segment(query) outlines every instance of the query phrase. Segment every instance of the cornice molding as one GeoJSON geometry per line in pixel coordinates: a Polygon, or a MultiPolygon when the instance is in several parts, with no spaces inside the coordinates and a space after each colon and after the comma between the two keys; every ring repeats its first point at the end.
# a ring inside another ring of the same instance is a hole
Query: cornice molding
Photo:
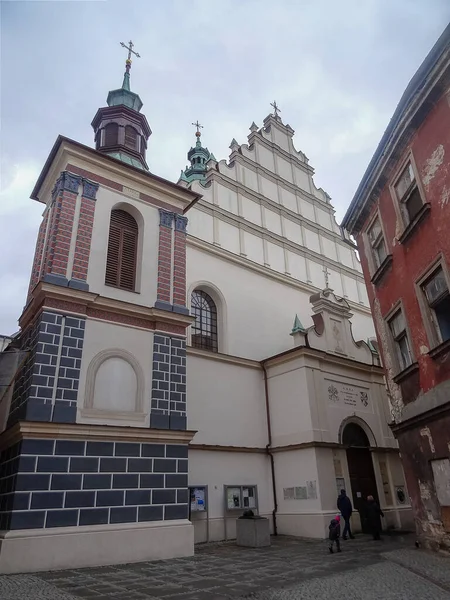
{"type": "Polygon", "coordinates": [[[125,164],[120,161],[73,140],[59,136],[50,154],[32,193],[32,198],[44,203],[50,196],[51,190],[61,171],[65,170],[68,164],[72,161],[78,162],[77,167],[91,171],[99,168],[98,176],[112,180],[111,190],[120,191],[123,186],[133,189],[144,194],[152,193],[156,201],[165,203],[179,208],[181,212],[198,199],[199,195],[191,190],[159,177],[149,172],[145,172],[125,164]]]}
{"type": "MultiPolygon", "coordinates": [[[[338,272],[347,274],[358,280],[365,285],[363,274],[352,268],[326,256],[309,249],[305,246],[297,244],[287,238],[268,229],[244,219],[244,218],[229,212],[217,205],[201,200],[195,208],[213,216],[220,216],[221,220],[238,228],[258,236],[284,248],[286,248],[298,254],[309,258],[317,262],[322,266],[325,263],[338,272]]],[[[314,233],[321,234],[320,231],[314,233]]]]}
{"type": "MultiPolygon", "coordinates": [[[[232,190],[251,201],[259,204],[274,212],[278,212],[285,217],[309,228],[313,230],[317,233],[322,233],[327,237],[333,241],[343,243],[341,235],[308,218],[269,198],[258,192],[252,190],[235,182],[233,185],[233,180],[223,177],[220,175],[214,181],[232,190]]],[[[198,206],[209,206],[222,208],[218,205],[203,199],[198,202],[198,206]]],[[[233,213],[229,213],[236,217],[247,222],[243,216],[233,213]]],[[[330,217],[334,219],[334,214],[330,211],[330,217]]],[[[349,244],[341,244],[346,246],[349,244]]],[[[231,211],[225,211],[228,213],[231,211]]]]}
{"type": "Polygon", "coordinates": [[[188,444],[194,437],[197,431],[189,430],[160,430],[143,427],[132,427],[110,426],[87,424],[71,424],[36,422],[25,422],[21,421],[0,435],[0,451],[24,439],[31,438],[35,439],[96,440],[131,441],[131,442],[183,444],[188,444]]]}
{"type": "MultiPolygon", "coordinates": [[[[245,258],[198,238],[188,235],[187,240],[187,245],[196,248],[200,249],[241,266],[251,271],[257,272],[262,275],[303,291],[311,295],[321,290],[316,287],[303,282],[259,264],[252,262],[245,258]]],[[[369,307],[362,304],[358,304],[347,298],[345,299],[353,310],[371,316],[371,312],[369,307]]],[[[324,259],[322,258],[322,264],[324,259]]]]}
{"type": "MultiPolygon", "coordinates": [[[[372,376],[379,377],[381,385],[383,383],[384,371],[382,367],[369,363],[364,363],[350,357],[336,355],[320,349],[303,346],[298,346],[281,353],[267,358],[262,361],[269,368],[275,366],[300,358],[310,358],[320,363],[324,362],[330,365],[337,365],[344,368],[361,371],[372,376]]],[[[314,368],[310,365],[305,365],[305,368],[314,368]]],[[[325,368],[320,370],[326,372],[325,368]]]]}
{"type": "Polygon", "coordinates": [[[185,335],[185,330],[195,319],[189,315],[182,314],[139,305],[105,297],[95,293],[82,291],[42,282],[37,284],[32,293],[31,300],[24,310],[19,320],[19,325],[23,329],[43,310],[48,310],[73,314],[104,321],[109,321],[119,324],[142,329],[169,331],[177,335],[185,335]]]}
{"type": "MultiPolygon", "coordinates": [[[[227,168],[233,168],[234,164],[238,164],[249,168],[254,172],[265,176],[275,183],[282,184],[287,190],[304,197],[320,207],[330,212],[335,210],[332,204],[322,200],[310,192],[287,180],[275,173],[269,170],[260,164],[253,161],[249,158],[240,153],[234,153],[234,157],[229,164],[226,164],[227,168]]],[[[207,172],[206,182],[208,182],[218,174],[243,187],[249,189],[242,183],[229,177],[218,170],[212,170],[207,172]]]]}
{"type": "MultiPolygon", "coordinates": [[[[276,154],[282,158],[301,168],[303,171],[312,176],[316,173],[313,167],[296,156],[285,150],[264,136],[261,132],[261,130],[257,130],[248,136],[248,144],[246,144],[249,149],[254,145],[255,141],[259,142],[274,154],[276,154]]],[[[293,149],[298,153],[293,144],[293,140],[291,136],[293,149]]],[[[308,160],[305,154],[301,151],[299,152],[308,160]]]]}
{"type": "MultiPolygon", "coordinates": [[[[189,450],[241,453],[247,453],[268,454],[316,448],[345,449],[349,447],[336,442],[309,441],[301,443],[268,447],[258,447],[236,446],[226,445],[204,444],[189,444],[189,450]]],[[[388,453],[399,453],[399,449],[395,447],[385,446],[376,446],[369,449],[373,452],[388,453]]]]}
{"type": "Polygon", "coordinates": [[[262,370],[261,364],[257,361],[232,355],[228,355],[219,353],[206,351],[191,347],[192,346],[187,346],[187,355],[204,359],[209,360],[231,364],[238,366],[262,370]]]}

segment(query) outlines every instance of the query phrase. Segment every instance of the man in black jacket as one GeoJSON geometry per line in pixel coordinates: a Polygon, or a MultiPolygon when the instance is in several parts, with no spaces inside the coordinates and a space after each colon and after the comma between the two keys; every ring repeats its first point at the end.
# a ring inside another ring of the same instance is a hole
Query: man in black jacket
{"type": "Polygon", "coordinates": [[[342,536],[345,541],[347,538],[347,533],[350,539],[355,539],[351,532],[350,521],[353,509],[352,504],[350,500],[346,494],[346,490],[342,489],[340,495],[337,500],[337,508],[341,513],[344,520],[345,524],[343,531],[342,536]]]}
{"type": "Polygon", "coordinates": [[[381,540],[380,535],[382,528],[381,517],[384,517],[384,514],[379,505],[372,495],[367,496],[367,508],[366,506],[368,523],[374,540],[381,540]]]}

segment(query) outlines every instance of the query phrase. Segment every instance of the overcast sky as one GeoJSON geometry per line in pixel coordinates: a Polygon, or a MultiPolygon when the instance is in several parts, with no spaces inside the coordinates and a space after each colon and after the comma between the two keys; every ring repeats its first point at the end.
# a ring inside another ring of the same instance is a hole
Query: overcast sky
{"type": "Polygon", "coordinates": [[[118,43],[132,39],[142,58],[133,60],[131,88],[140,94],[153,134],[149,141],[147,160],[153,173],[176,181],[187,160],[185,155],[194,141],[192,122],[198,119],[204,126],[202,140],[218,159],[227,158],[232,137],[244,144],[252,120],[260,127],[274,98],[282,109],[281,118],[295,130],[295,146],[306,154],[316,171],[315,182],[329,193],[340,221],[405,87],[450,19],[449,0],[156,0],[1,1],[1,167],[0,229],[1,239],[0,278],[0,334],[14,333],[24,304],[42,207],[28,197],[58,133],[92,146],[93,138],[90,123],[98,107],[105,105],[108,91],[121,85],[126,51],[118,43]]]}

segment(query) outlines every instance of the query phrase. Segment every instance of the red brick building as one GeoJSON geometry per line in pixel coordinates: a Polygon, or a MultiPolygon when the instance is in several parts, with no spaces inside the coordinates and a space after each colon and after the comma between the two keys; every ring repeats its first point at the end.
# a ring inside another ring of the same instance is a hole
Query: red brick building
{"type": "Polygon", "coordinates": [[[356,240],[365,277],[392,404],[392,428],[398,440],[415,515],[419,538],[430,547],[450,547],[450,203],[450,26],[448,26],[408,85],[359,186],[342,223],[343,232],[352,235],[356,240]]]}

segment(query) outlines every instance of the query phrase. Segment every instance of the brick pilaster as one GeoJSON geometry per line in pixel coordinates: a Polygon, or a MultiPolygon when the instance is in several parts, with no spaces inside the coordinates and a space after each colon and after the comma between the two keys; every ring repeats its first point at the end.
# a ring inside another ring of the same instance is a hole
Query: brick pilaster
{"type": "Polygon", "coordinates": [[[96,195],[99,185],[83,179],[82,183],[83,187],[76,236],[74,255],[70,282],[68,286],[76,288],[89,289],[86,282],[87,278],[90,250],[94,219],[96,195]]]}
{"type": "Polygon", "coordinates": [[[174,247],[173,276],[173,303],[175,312],[187,312],[186,307],[186,234],[187,218],[177,214],[175,218],[174,247]]]}
{"type": "Polygon", "coordinates": [[[50,209],[48,207],[45,211],[39,230],[36,246],[28,293],[27,300],[28,300],[34,287],[39,281],[42,269],[42,266],[47,227],[50,213],[50,209]]]}
{"type": "Polygon", "coordinates": [[[47,238],[44,260],[43,279],[52,283],[61,283],[66,286],[68,282],[67,275],[67,270],[77,197],[82,178],[71,174],[67,172],[62,172],[56,183],[55,187],[52,193],[52,213],[47,238]]]}
{"type": "Polygon", "coordinates": [[[157,300],[154,306],[167,310],[172,310],[171,301],[172,272],[172,239],[174,215],[173,213],[160,209],[159,245],[158,254],[158,271],[157,294],[157,300]]]}

